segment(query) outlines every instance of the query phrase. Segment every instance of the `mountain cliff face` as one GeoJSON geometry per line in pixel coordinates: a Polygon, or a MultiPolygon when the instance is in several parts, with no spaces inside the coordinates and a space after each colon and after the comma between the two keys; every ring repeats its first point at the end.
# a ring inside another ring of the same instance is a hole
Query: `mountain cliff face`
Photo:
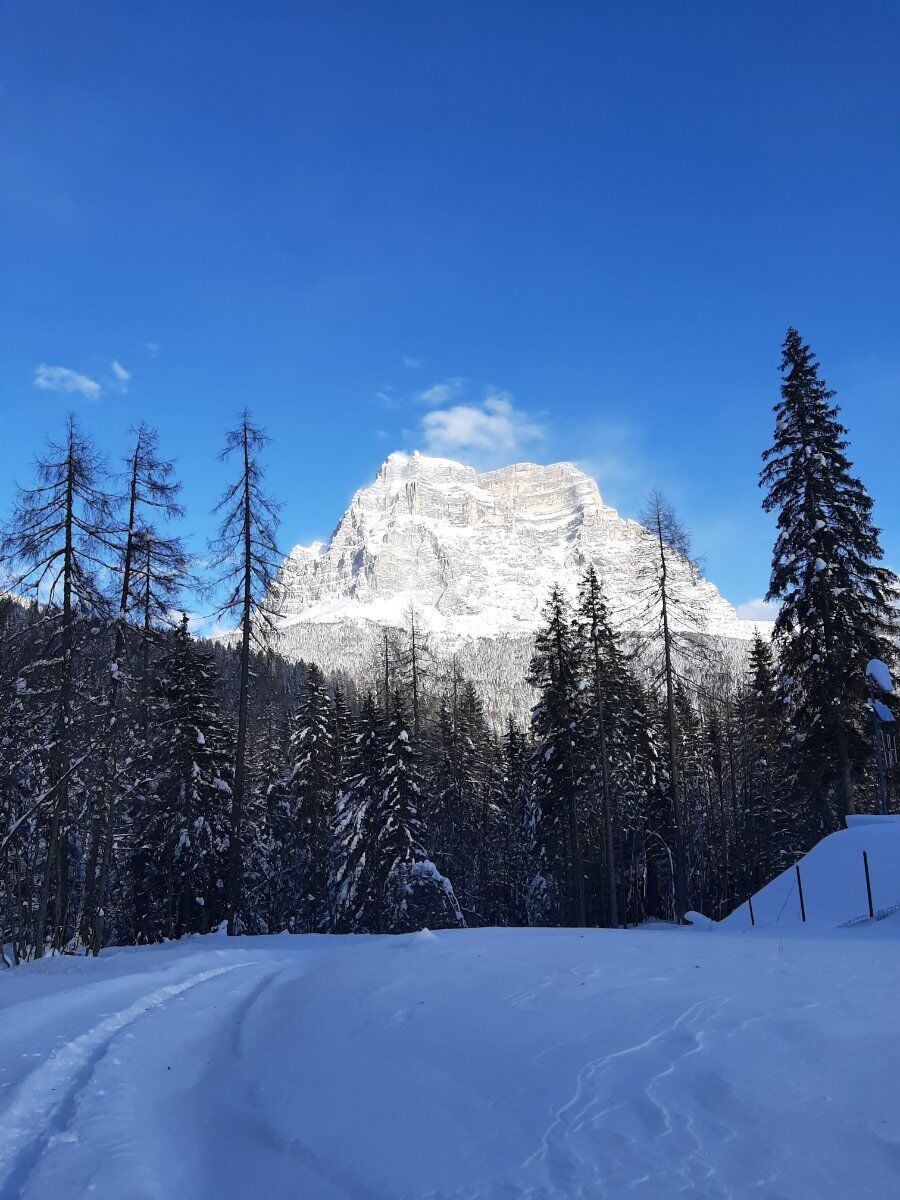
{"type": "MultiPolygon", "coordinates": [[[[292,658],[304,658],[361,679],[372,674],[384,627],[405,628],[412,610],[438,661],[456,656],[462,670],[487,690],[489,706],[501,706],[516,692],[518,709],[527,698],[524,680],[533,637],[552,586],[557,585],[573,597],[587,564],[593,563],[602,580],[614,620],[625,633],[639,626],[643,591],[639,577],[639,562],[654,550],[648,531],[604,504],[595,482],[571,464],[519,464],[484,473],[450,460],[400,453],[389,456],[372,484],[357,492],[328,542],[295,548],[281,566],[272,599],[280,615],[276,649],[292,658]]],[[[692,583],[687,563],[676,564],[676,588],[690,590],[692,614],[681,629],[732,642],[749,640],[756,626],[742,620],[709,582],[692,583]]]]}

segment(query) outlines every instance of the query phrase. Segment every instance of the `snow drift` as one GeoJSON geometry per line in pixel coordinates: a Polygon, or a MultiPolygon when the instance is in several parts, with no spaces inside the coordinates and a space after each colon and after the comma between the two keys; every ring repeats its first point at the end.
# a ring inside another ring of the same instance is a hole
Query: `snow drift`
{"type": "MultiPolygon", "coordinates": [[[[867,853],[875,912],[900,904],[900,816],[873,816],[848,817],[848,828],[829,835],[810,850],[798,863],[807,924],[834,927],[868,914],[868,907],[863,852],[867,853]]],[[[797,873],[793,865],[754,895],[751,902],[757,927],[774,926],[782,928],[802,925],[797,873]]],[[[751,924],[749,906],[746,901],[719,924],[731,928],[749,928],[751,924]]]]}

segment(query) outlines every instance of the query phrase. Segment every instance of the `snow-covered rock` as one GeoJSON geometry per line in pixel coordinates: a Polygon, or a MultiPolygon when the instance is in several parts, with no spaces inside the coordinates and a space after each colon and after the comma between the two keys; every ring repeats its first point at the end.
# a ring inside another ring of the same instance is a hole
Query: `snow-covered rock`
{"type": "MultiPolygon", "coordinates": [[[[648,531],[603,502],[595,481],[569,462],[544,466],[526,463],[482,473],[449,459],[396,453],[389,456],[370,485],[357,492],[328,542],[296,547],[281,566],[272,599],[280,615],[277,648],[288,656],[316,661],[325,668],[359,675],[375,656],[383,627],[405,627],[411,610],[439,660],[457,654],[461,667],[485,689],[522,686],[533,636],[552,587],[557,584],[572,597],[588,564],[593,563],[602,579],[616,624],[626,632],[640,624],[641,588],[637,572],[639,559],[653,548],[648,531]],[[490,644],[504,646],[499,659],[490,644]]],[[[708,581],[693,585],[686,562],[677,568],[677,587],[691,591],[696,613],[683,628],[730,641],[746,642],[763,623],[743,621],[708,581]]]]}

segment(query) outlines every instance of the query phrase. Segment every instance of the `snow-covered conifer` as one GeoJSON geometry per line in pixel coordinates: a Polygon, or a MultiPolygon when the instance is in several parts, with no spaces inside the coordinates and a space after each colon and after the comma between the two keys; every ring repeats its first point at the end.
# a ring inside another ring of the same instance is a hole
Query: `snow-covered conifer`
{"type": "Polygon", "coordinates": [[[868,659],[892,659],[896,577],[880,564],[883,557],[879,533],[872,520],[872,502],[847,456],[847,429],[840,423],[834,393],[820,377],[818,361],[793,327],[783,343],[781,397],[775,408],[776,421],[773,445],[765,452],[760,482],[766,491],[763,508],[778,515],[768,599],[780,602],[775,631],[781,691],[790,710],[807,780],[818,799],[821,831],[833,828],[837,818],[855,811],[854,773],[867,751],[865,724],[865,667],[868,659]]]}

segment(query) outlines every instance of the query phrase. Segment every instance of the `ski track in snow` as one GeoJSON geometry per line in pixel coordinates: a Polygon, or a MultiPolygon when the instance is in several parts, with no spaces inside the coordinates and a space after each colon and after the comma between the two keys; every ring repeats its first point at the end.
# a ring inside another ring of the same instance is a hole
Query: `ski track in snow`
{"type": "Polygon", "coordinates": [[[16,1089],[12,1100],[3,1107],[0,1128],[0,1195],[15,1194],[23,1188],[33,1167],[52,1140],[64,1137],[75,1108],[78,1096],[88,1082],[99,1061],[108,1053],[116,1036],[147,1014],[207,981],[251,964],[236,963],[196,973],[181,981],[162,986],[141,996],[125,1008],[112,1013],[80,1035],[54,1049],[47,1058],[28,1073],[16,1089]],[[41,1124],[36,1127],[35,1114],[42,1116],[41,1124]]]}

